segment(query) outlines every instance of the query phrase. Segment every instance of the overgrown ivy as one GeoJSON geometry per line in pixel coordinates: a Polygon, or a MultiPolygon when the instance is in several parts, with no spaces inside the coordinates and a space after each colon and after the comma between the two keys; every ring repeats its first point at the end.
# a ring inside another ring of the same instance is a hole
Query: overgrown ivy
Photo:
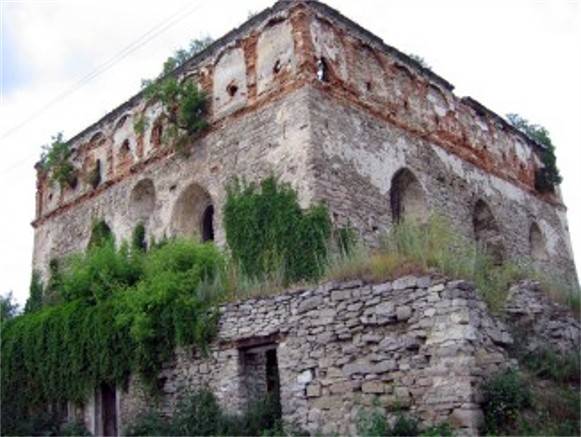
{"type": "Polygon", "coordinates": [[[563,181],[556,163],[555,148],[551,140],[548,130],[542,126],[530,123],[530,122],[517,114],[511,113],[506,115],[508,122],[513,126],[520,130],[536,142],[542,146],[542,151],[540,156],[543,166],[535,172],[535,188],[541,192],[550,192],[554,191],[555,187],[563,181]]]}
{"type": "Polygon", "coordinates": [[[260,277],[278,271],[283,275],[286,283],[316,278],[321,274],[326,255],[326,245],[331,232],[331,224],[326,206],[320,205],[314,206],[305,211],[301,210],[296,193],[290,186],[279,183],[273,176],[264,180],[259,187],[255,184],[244,185],[235,182],[229,187],[224,208],[224,223],[228,244],[231,250],[233,259],[238,262],[244,273],[250,276],[260,277]]]}
{"type": "Polygon", "coordinates": [[[223,270],[224,259],[214,246],[183,240],[171,241],[146,253],[124,244],[117,248],[110,238],[89,248],[84,255],[77,255],[60,264],[55,294],[52,303],[2,323],[1,368],[1,386],[3,402],[2,414],[3,432],[8,432],[16,424],[26,423],[35,412],[41,412],[49,405],[62,405],[63,401],[83,402],[92,391],[102,383],[126,384],[130,373],[140,374],[145,385],[155,388],[162,363],[170,358],[176,346],[196,344],[203,349],[215,334],[216,318],[212,300],[198,292],[200,284],[223,270]]]}
{"type": "Polygon", "coordinates": [[[74,187],[77,180],[77,172],[70,159],[73,153],[73,151],[68,143],[64,141],[62,131],[53,136],[51,145],[44,145],[40,162],[43,170],[47,172],[51,183],[57,182],[63,190],[68,187],[74,187]]]}

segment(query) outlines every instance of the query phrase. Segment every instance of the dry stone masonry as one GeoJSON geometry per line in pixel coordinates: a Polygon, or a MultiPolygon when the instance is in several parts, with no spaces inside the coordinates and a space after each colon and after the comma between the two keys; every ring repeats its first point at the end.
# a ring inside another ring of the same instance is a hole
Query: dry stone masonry
{"type": "Polygon", "coordinates": [[[518,283],[511,287],[507,298],[506,311],[508,322],[512,324],[517,332],[521,332],[525,344],[523,346],[529,351],[540,351],[552,348],[559,356],[566,356],[574,351],[579,351],[581,347],[581,324],[568,308],[551,300],[541,288],[541,285],[537,282],[527,280],[518,283]]]}
{"type": "MultiPolygon", "coordinates": [[[[249,299],[221,306],[217,340],[211,345],[209,356],[204,356],[197,350],[179,350],[173,362],[167,363],[160,377],[163,383],[164,407],[168,415],[172,412],[180,395],[197,388],[207,386],[214,392],[224,407],[233,411],[241,411],[252,401],[269,392],[267,373],[275,372],[279,384],[283,418],[313,433],[355,434],[358,413],[378,403],[383,407],[400,407],[410,411],[428,425],[448,420],[463,432],[474,434],[484,421],[479,404],[478,386],[488,376],[512,364],[504,348],[513,342],[503,324],[490,316],[484,303],[472,284],[433,276],[407,276],[391,282],[371,285],[358,281],[326,283],[315,288],[297,290],[274,297],[249,299]]],[[[138,383],[132,382],[128,393],[121,396],[121,418],[128,421],[149,404],[138,383]]]]}

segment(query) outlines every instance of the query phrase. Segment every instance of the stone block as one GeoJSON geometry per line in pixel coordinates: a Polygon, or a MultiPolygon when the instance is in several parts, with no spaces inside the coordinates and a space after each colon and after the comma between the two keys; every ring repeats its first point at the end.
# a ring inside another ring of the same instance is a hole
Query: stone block
{"type": "Polygon", "coordinates": [[[353,391],[353,388],[351,382],[347,381],[341,381],[343,382],[339,382],[332,384],[329,388],[331,393],[334,394],[339,394],[348,393],[353,391]]]}
{"type": "Polygon", "coordinates": [[[299,305],[297,311],[300,314],[304,313],[311,310],[318,308],[323,302],[323,298],[320,296],[313,296],[313,297],[303,300],[299,305]]]}
{"type": "Polygon", "coordinates": [[[481,409],[455,409],[452,413],[450,417],[450,421],[453,426],[464,428],[478,429],[483,427],[484,423],[484,415],[481,409]]]}
{"type": "Polygon", "coordinates": [[[401,306],[397,307],[396,312],[396,316],[399,321],[403,321],[407,320],[411,317],[412,313],[412,308],[406,305],[401,306]]]}
{"type": "Polygon", "coordinates": [[[306,389],[306,395],[308,398],[319,397],[321,396],[321,385],[319,384],[309,384],[306,389]]]}
{"type": "Polygon", "coordinates": [[[335,290],[331,292],[331,300],[336,301],[340,301],[348,299],[350,299],[352,293],[350,289],[344,289],[340,290],[335,290]]]}
{"type": "Polygon", "coordinates": [[[375,294],[379,294],[391,292],[393,290],[393,286],[391,282],[381,284],[373,285],[373,293],[375,294]]]}
{"type": "Polygon", "coordinates": [[[401,278],[397,279],[393,282],[393,288],[395,291],[402,290],[410,288],[416,288],[417,286],[417,278],[413,276],[406,276],[401,278]]]}
{"type": "Polygon", "coordinates": [[[297,376],[297,382],[302,385],[308,384],[309,383],[313,380],[314,376],[313,375],[313,371],[309,369],[304,371],[297,376]]]}
{"type": "Polygon", "coordinates": [[[395,315],[395,311],[393,303],[389,302],[382,302],[375,307],[375,314],[379,316],[386,316],[390,317],[395,315]]]}
{"type": "Polygon", "coordinates": [[[384,393],[384,385],[385,384],[380,381],[367,381],[363,383],[361,388],[362,392],[367,393],[375,393],[377,394],[384,393]]]}

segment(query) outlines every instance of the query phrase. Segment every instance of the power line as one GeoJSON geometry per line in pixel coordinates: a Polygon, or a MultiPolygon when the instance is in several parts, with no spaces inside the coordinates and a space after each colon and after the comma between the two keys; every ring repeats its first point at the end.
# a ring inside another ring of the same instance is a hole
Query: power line
{"type": "MultiPolygon", "coordinates": [[[[117,53],[113,57],[84,76],[73,85],[55,97],[20,123],[13,127],[3,134],[2,139],[5,139],[36,118],[48,109],[87,84],[94,79],[136,51],[144,45],[164,32],[172,26],[200,8],[206,1],[196,3],[188,3],[185,7],[181,8],[173,14],[146,32],[137,39],[117,53]]],[[[27,157],[20,161],[24,161],[27,157]]]]}

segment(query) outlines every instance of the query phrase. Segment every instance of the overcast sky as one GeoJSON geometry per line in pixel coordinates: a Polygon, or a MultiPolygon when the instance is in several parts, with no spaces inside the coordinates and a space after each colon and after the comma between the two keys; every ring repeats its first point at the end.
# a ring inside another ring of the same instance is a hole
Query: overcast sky
{"type": "MultiPolygon", "coordinates": [[[[250,13],[258,12],[274,3],[266,0],[192,0],[187,2],[107,1],[80,1],[1,2],[1,65],[2,77],[0,125],[0,294],[12,291],[22,305],[27,299],[31,268],[35,195],[35,173],[33,166],[40,156],[41,146],[50,142],[51,136],[61,130],[68,139],[139,91],[141,79],[156,76],[165,58],[178,48],[187,46],[191,39],[208,35],[218,38],[247,19],[250,13]]],[[[455,85],[456,96],[470,96],[500,115],[515,112],[548,129],[555,145],[559,167],[564,178],[562,186],[575,253],[581,257],[581,51],[581,3],[577,1],[506,1],[328,0],[328,4],[401,51],[422,56],[436,73],[455,85]]]]}

